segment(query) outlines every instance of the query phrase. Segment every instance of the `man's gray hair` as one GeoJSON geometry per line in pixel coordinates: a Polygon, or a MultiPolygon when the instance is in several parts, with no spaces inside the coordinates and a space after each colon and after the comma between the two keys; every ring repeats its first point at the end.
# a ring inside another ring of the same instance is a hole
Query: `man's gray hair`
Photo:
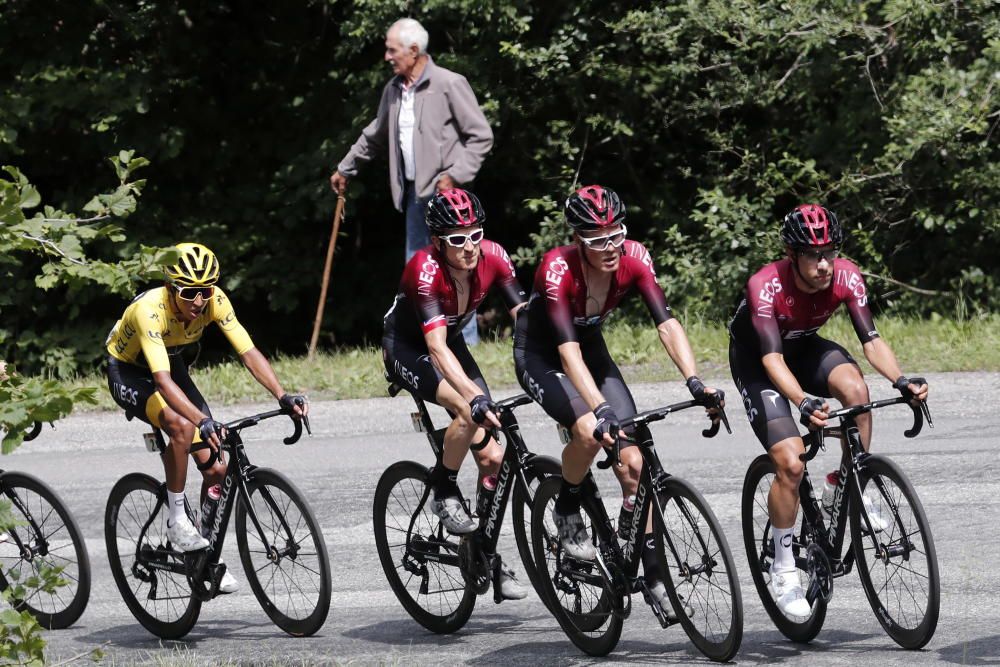
{"type": "Polygon", "coordinates": [[[427,52],[428,39],[428,34],[426,30],[419,21],[411,18],[404,18],[397,21],[390,27],[389,32],[395,29],[399,40],[404,48],[408,48],[412,45],[416,45],[419,54],[423,54],[427,52]]]}

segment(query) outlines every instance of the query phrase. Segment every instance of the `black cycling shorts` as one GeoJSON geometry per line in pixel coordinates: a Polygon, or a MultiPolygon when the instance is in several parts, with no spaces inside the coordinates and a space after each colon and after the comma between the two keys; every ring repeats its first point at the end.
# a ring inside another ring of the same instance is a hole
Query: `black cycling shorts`
{"type": "MultiPolygon", "coordinates": [[[[116,403],[124,409],[129,420],[137,417],[144,422],[159,428],[159,415],[167,406],[166,402],[156,389],[152,373],[148,368],[120,361],[112,357],[108,357],[107,372],[109,390],[116,403]]],[[[187,365],[180,354],[170,354],[170,370],[171,378],[192,403],[207,416],[211,417],[211,412],[204,398],[190,377],[187,365]]]]}
{"type": "MultiPolygon", "coordinates": [[[[387,335],[382,340],[383,361],[389,380],[412,392],[425,401],[437,404],[437,391],[444,377],[432,363],[426,344],[423,340],[414,341],[387,335]]],[[[458,335],[448,340],[448,346],[459,362],[465,373],[482,391],[486,397],[490,399],[490,394],[482,373],[469,351],[463,336],[458,335]]]]}
{"type": "MultiPolygon", "coordinates": [[[[763,365],[759,350],[751,350],[730,339],[729,358],[732,375],[754,433],[765,449],[787,438],[800,436],[798,412],[772,383],[763,365]]],[[[805,392],[814,397],[832,397],[827,380],[834,367],[847,363],[858,365],[850,353],[839,344],[815,335],[792,341],[785,341],[783,353],[784,361],[805,392]]]]}
{"type": "MultiPolygon", "coordinates": [[[[565,375],[557,345],[545,347],[527,339],[523,331],[527,323],[527,317],[518,318],[514,349],[514,357],[516,376],[520,385],[543,409],[549,416],[568,429],[591,410],[569,378],[565,375]]],[[[634,399],[625,382],[618,367],[611,358],[602,335],[598,332],[580,342],[582,357],[598,388],[619,419],[626,419],[635,415],[637,411],[634,399]]]]}

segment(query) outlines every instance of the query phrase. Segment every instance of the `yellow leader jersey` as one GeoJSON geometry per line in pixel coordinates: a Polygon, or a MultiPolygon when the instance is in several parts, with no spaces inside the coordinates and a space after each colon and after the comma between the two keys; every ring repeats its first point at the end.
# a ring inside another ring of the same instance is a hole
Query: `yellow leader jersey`
{"type": "Polygon", "coordinates": [[[215,287],[213,295],[201,313],[194,321],[185,324],[171,310],[168,291],[166,286],[143,292],[133,300],[108,336],[106,348],[111,356],[123,362],[141,365],[140,354],[144,356],[147,364],[152,373],[170,370],[168,348],[179,347],[199,341],[209,323],[215,322],[223,332],[237,353],[241,355],[255,346],[245,329],[236,318],[232,305],[225,293],[219,287],[215,287]]]}

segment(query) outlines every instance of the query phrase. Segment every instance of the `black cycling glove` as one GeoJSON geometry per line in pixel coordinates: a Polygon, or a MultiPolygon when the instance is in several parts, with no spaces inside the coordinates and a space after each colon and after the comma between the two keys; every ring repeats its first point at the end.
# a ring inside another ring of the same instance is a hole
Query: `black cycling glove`
{"type": "Polygon", "coordinates": [[[285,393],[277,400],[281,409],[291,414],[294,414],[294,406],[298,405],[298,406],[303,407],[308,403],[308,399],[302,395],[294,395],[285,393]]]}
{"type": "Polygon", "coordinates": [[[603,442],[605,434],[609,434],[613,439],[617,438],[620,425],[619,420],[613,409],[607,402],[603,402],[596,407],[593,411],[597,419],[597,423],[594,431],[593,436],[599,443],[603,442]]]}
{"type": "Polygon", "coordinates": [[[807,427],[812,428],[811,418],[814,411],[823,411],[824,400],[817,398],[811,398],[806,396],[798,406],[800,413],[800,422],[807,427]]]}
{"type": "Polygon", "coordinates": [[[207,444],[210,442],[210,437],[214,432],[221,440],[223,437],[223,432],[225,428],[224,424],[215,420],[210,417],[206,417],[199,422],[198,428],[202,441],[207,444]]]}
{"type": "Polygon", "coordinates": [[[914,394],[909,390],[908,385],[913,384],[918,386],[926,384],[926,379],[921,377],[908,378],[905,376],[900,376],[892,385],[900,392],[902,396],[909,398],[914,394]]]}
{"type": "Polygon", "coordinates": [[[695,374],[686,379],[686,385],[693,398],[701,404],[705,400],[706,392],[706,386],[695,374]]]}
{"type": "Polygon", "coordinates": [[[487,421],[487,414],[492,411],[495,415],[497,411],[497,405],[484,395],[479,395],[470,401],[471,416],[473,420],[477,425],[481,425],[487,421]]]}

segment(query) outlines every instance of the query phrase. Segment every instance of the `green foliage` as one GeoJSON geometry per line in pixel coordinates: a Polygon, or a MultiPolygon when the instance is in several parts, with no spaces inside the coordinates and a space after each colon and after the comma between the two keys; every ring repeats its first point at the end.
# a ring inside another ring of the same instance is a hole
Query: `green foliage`
{"type": "MultiPolygon", "coordinates": [[[[197,239],[216,250],[241,320],[264,350],[301,351],[308,338],[334,202],[326,178],[372,116],[389,73],[381,57],[385,28],[406,13],[427,25],[435,62],[467,75],[495,131],[496,142],[474,186],[490,216],[490,234],[516,256],[522,281],[529,282],[540,253],[566,239],[559,206],[574,185],[598,181],[618,190],[628,205],[630,234],[650,246],[673,306],[718,318],[728,313],[737,291],[754,268],[779,256],[777,220],[801,201],[820,201],[834,209],[852,232],[845,252],[869,273],[932,291],[922,295],[887,280],[869,278],[877,306],[907,313],[968,317],[1000,307],[1000,270],[991,253],[1000,239],[1000,157],[997,146],[1000,23],[989,0],[949,3],[926,0],[684,0],[667,3],[650,0],[458,0],[272,3],[264,9],[216,0],[179,9],[174,3],[112,1],[61,5],[59,22],[39,3],[8,3],[0,17],[0,154],[0,162],[17,163],[58,208],[77,207],[91,196],[75,175],[95,172],[94,158],[128,144],[153,162],[140,213],[113,219],[132,240],[80,239],[100,257],[129,259],[153,246],[197,239]]],[[[375,162],[354,179],[331,285],[324,342],[327,346],[376,340],[401,271],[402,223],[387,200],[385,162],[375,162]]],[[[64,286],[12,328],[10,294],[26,297],[46,262],[67,263],[48,253],[16,271],[0,256],[2,328],[0,350],[16,349],[22,364],[83,368],[101,353],[101,339],[125,305],[125,280],[64,286]]],[[[97,203],[112,215],[129,209],[137,193],[113,188],[97,203]]],[[[36,193],[22,187],[4,206],[37,210],[36,193]]],[[[208,339],[208,359],[227,351],[221,337],[208,339]]]]}
{"type": "Polygon", "coordinates": [[[140,245],[127,253],[117,250],[115,259],[101,260],[87,253],[87,248],[122,247],[125,237],[119,224],[111,221],[124,219],[134,212],[146,180],[133,178],[135,171],[148,165],[148,159],[134,156],[134,151],[122,151],[109,159],[119,182],[112,191],[94,196],[81,208],[90,215],[81,217],[42,203],[40,192],[19,169],[5,165],[0,183],[0,279],[16,288],[0,292],[0,358],[25,358],[29,368],[45,368],[51,373],[64,377],[76,371],[81,363],[95,358],[94,339],[80,341],[79,334],[87,328],[72,320],[88,308],[95,295],[109,293],[131,296],[138,282],[161,274],[159,268],[174,251],[140,245]]]}
{"type": "Polygon", "coordinates": [[[0,431],[4,434],[2,442],[2,454],[8,454],[20,445],[24,436],[36,422],[53,422],[70,414],[75,403],[96,403],[96,387],[67,387],[52,379],[26,378],[13,374],[8,378],[0,379],[0,431]]]}

